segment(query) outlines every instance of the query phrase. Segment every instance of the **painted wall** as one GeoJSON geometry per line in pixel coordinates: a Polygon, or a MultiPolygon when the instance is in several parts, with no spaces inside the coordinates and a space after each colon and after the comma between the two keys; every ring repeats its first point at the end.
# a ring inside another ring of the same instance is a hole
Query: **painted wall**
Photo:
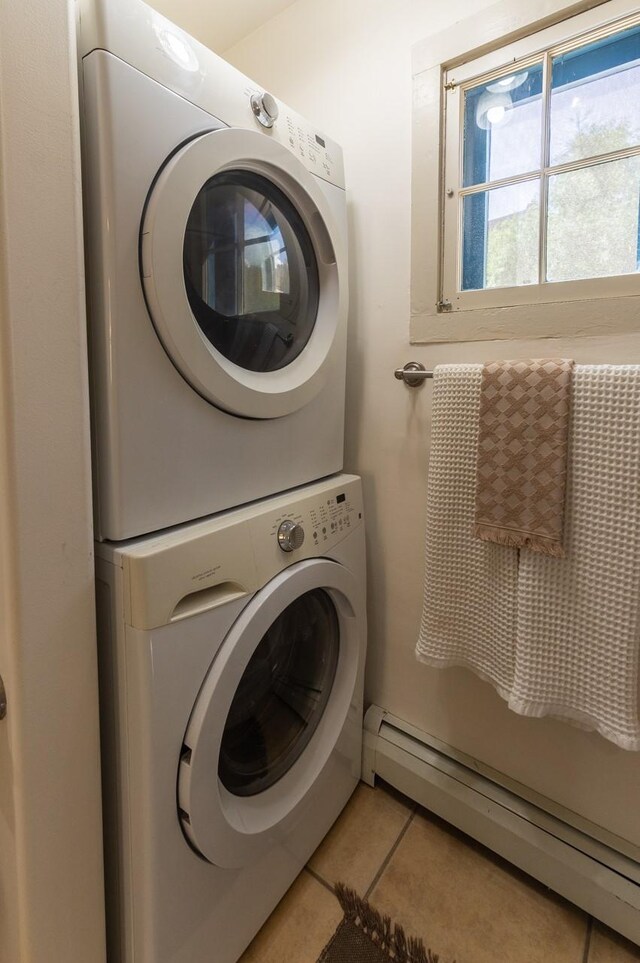
{"type": "MultiPolygon", "coordinates": [[[[609,775],[626,799],[632,759],[624,772],[617,762],[620,755],[597,736],[587,745],[583,734],[565,725],[560,742],[544,722],[525,720],[508,712],[492,689],[461,670],[436,671],[417,664],[413,652],[419,626],[423,571],[424,505],[430,423],[430,385],[414,391],[393,379],[393,369],[412,359],[430,368],[438,362],[482,361],[490,358],[569,355],[583,361],[640,362],[640,335],[531,342],[495,342],[411,346],[409,342],[411,45],[488,6],[477,1],[397,0],[393,5],[383,0],[301,0],[224,54],[239,68],[308,117],[344,146],[350,213],[351,286],[346,467],[364,476],[368,531],[370,643],[367,682],[368,699],[530,784],[534,772],[538,791],[557,795],[558,774],[567,773],[567,760],[582,753],[609,775]],[[520,737],[529,739],[530,759],[523,759],[520,737]]],[[[567,802],[579,806],[591,793],[592,769],[576,762],[576,771],[563,784],[567,802]]],[[[621,802],[619,824],[623,833],[627,815],[621,802]]],[[[461,39],[470,30],[460,23],[461,39]]]]}
{"type": "Polygon", "coordinates": [[[229,0],[213,3],[196,0],[150,0],[149,5],[196,38],[207,44],[209,48],[218,53],[245,37],[258,27],[279,13],[290,4],[293,0],[229,0]]]}
{"type": "Polygon", "coordinates": [[[104,917],[90,476],[79,154],[73,5],[66,0],[25,0],[0,4],[0,670],[7,690],[8,714],[0,724],[0,962],[5,963],[101,963],[104,959],[104,917]]]}

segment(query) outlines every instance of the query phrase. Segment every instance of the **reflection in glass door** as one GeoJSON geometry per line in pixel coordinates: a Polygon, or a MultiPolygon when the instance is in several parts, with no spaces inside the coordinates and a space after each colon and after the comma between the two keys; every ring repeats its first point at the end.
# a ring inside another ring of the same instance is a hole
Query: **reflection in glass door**
{"type": "Polygon", "coordinates": [[[273,371],[288,365],[302,352],[312,333],[316,320],[319,302],[319,282],[317,262],[309,234],[298,212],[284,193],[265,177],[248,171],[234,170],[221,173],[209,179],[198,193],[188,219],[184,241],[183,262],[186,290],[193,315],[202,332],[215,348],[235,364],[252,371],[273,371]]]}

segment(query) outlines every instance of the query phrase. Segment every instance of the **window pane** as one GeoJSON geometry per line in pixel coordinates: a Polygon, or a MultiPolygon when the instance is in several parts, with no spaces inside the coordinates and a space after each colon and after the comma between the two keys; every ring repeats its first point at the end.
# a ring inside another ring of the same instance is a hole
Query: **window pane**
{"type": "Polygon", "coordinates": [[[468,195],[464,198],[463,215],[463,255],[462,290],[516,286],[538,283],[539,239],[539,207],[540,179],[468,195]]]}
{"type": "Polygon", "coordinates": [[[638,26],[553,58],[552,73],[550,158],[551,165],[568,162],[640,144],[640,26],[638,26]]]}
{"type": "Polygon", "coordinates": [[[547,280],[556,281],[627,274],[639,271],[639,253],[640,157],[636,156],[552,176],[549,180],[547,280]]]}
{"type": "Polygon", "coordinates": [[[533,171],[540,167],[542,81],[542,64],[538,64],[470,89],[465,92],[464,122],[464,144],[463,185],[469,186],[533,171]]]}

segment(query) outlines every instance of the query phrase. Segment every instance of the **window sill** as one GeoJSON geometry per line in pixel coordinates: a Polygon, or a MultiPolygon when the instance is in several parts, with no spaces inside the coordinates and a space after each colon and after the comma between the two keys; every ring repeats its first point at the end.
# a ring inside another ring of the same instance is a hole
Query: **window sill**
{"type": "Polygon", "coordinates": [[[412,311],[411,319],[410,340],[412,344],[547,338],[582,337],[640,332],[640,296],[578,300],[520,305],[440,312],[430,311],[412,311]]]}

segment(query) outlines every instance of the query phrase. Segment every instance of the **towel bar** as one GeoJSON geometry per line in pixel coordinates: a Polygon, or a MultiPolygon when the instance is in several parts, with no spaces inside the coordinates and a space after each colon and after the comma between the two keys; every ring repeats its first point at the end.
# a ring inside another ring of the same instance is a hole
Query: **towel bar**
{"type": "Polygon", "coordinates": [[[397,380],[403,380],[409,387],[417,387],[422,384],[427,379],[433,378],[433,371],[426,370],[423,364],[418,362],[409,362],[401,368],[395,369],[394,376],[397,380]]]}

